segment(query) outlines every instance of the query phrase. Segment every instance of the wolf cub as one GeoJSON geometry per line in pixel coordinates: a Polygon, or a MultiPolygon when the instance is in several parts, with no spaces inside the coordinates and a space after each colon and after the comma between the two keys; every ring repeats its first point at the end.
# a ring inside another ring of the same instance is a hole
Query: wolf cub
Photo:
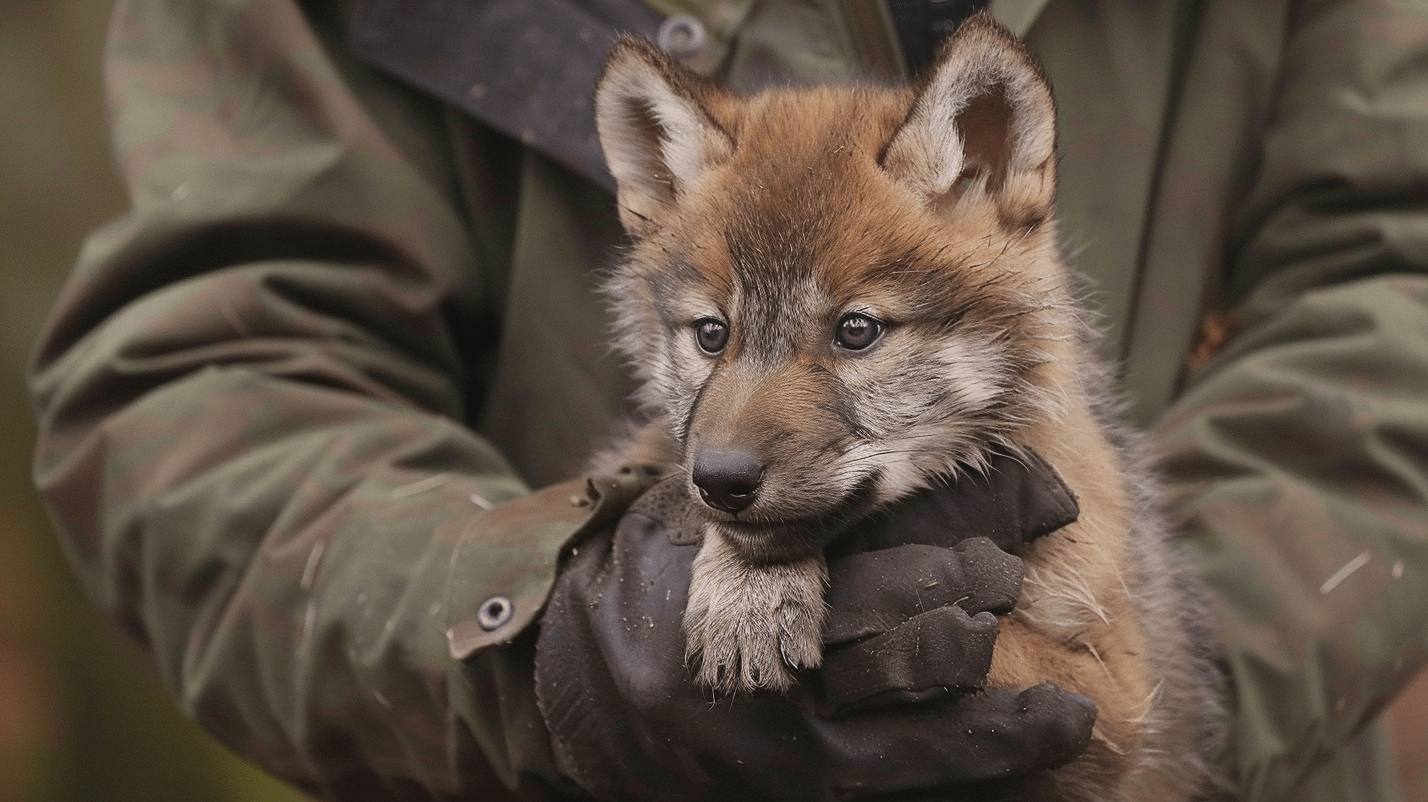
{"type": "Polygon", "coordinates": [[[1058,799],[1185,799],[1202,785],[1211,699],[1198,591],[1170,550],[1154,509],[1154,492],[1126,435],[1116,429],[1093,334],[1077,309],[1072,278],[1059,250],[1053,207],[1056,182],[1055,109],[1048,81],[1032,55],[987,14],[967,21],[943,46],[936,63],[915,87],[856,85],[774,90],[742,98],[677,65],[643,40],[623,37],[611,49],[596,94],[597,127],[633,246],[609,283],[617,314],[617,344],[634,363],[646,425],[614,459],[659,461],[684,480],[705,521],[683,621],[698,681],[720,692],[787,691],[798,669],[820,665],[826,570],[822,549],[851,522],[942,477],[981,469],[991,454],[1037,454],[1057,471],[1080,501],[1080,520],[1024,548],[1025,576],[1019,608],[1001,621],[988,685],[1017,689],[1049,681],[1094,700],[1099,713],[1089,752],[1052,776],[1039,796],[1058,799]]]}

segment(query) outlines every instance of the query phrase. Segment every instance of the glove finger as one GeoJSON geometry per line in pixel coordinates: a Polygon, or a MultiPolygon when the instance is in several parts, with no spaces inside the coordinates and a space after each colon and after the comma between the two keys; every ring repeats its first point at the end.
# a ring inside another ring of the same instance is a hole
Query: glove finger
{"type": "Polygon", "coordinates": [[[909,545],[847,556],[831,565],[827,602],[830,608],[822,639],[828,647],[889,631],[924,611],[955,604],[972,613],[987,612],[1002,614],[1010,612],[1017,600],[1023,573],[1022,560],[998,548],[990,539],[980,537],[966,540],[952,548],[922,545],[909,545]]]}
{"type": "Polygon", "coordinates": [[[818,731],[829,758],[825,765],[834,796],[852,797],[873,787],[890,794],[926,794],[943,788],[952,793],[944,799],[970,798],[971,785],[1058,767],[1080,755],[1088,746],[1096,716],[1095,706],[1090,700],[1045,683],[1021,692],[994,690],[953,697],[943,703],[880,709],[851,717],[820,722],[818,731]]]}
{"type": "Polygon", "coordinates": [[[996,617],[984,611],[971,617],[958,606],[944,606],[919,615],[883,634],[830,651],[818,673],[823,704],[834,711],[887,692],[915,692],[933,688],[973,689],[982,686],[989,669],[997,630],[996,617]]]}

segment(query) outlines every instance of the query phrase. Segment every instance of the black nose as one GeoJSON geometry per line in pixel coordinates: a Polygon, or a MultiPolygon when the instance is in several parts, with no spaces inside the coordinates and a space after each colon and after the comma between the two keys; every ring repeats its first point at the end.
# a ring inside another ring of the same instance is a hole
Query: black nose
{"type": "Polygon", "coordinates": [[[764,467],[754,455],[741,448],[721,449],[708,448],[698,451],[692,473],[692,480],[699,489],[703,502],[712,508],[731,513],[740,512],[752,504],[757,494],[764,467]]]}

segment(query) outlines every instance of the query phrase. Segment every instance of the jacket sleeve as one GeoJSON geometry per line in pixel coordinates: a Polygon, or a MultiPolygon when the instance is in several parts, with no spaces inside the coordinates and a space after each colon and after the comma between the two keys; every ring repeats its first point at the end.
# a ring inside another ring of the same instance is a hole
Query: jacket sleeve
{"type": "Polygon", "coordinates": [[[1428,660],[1428,213],[1428,6],[1407,2],[1299,3],[1290,14],[1278,90],[1269,114],[1254,188],[1238,215],[1238,239],[1231,243],[1225,287],[1239,331],[1213,361],[1197,372],[1157,430],[1175,506],[1219,604],[1224,654],[1233,698],[1227,754],[1243,800],[1286,799],[1307,773],[1347,743],[1428,660]]]}
{"type": "Polygon", "coordinates": [[[329,799],[505,797],[503,786],[562,791],[534,699],[531,621],[552,578],[558,550],[592,513],[582,485],[557,486],[532,496],[499,454],[462,424],[482,387],[464,366],[490,357],[488,272],[457,212],[440,155],[440,108],[353,64],[327,44],[341,36],[336,12],[305,15],[290,1],[132,2],[115,9],[105,75],[117,157],[131,200],[131,211],[89,239],[35,352],[30,385],[41,429],[34,471],[86,591],[152,653],[177,704],[217,736],[281,776],[329,799]],[[474,628],[493,647],[464,662],[453,638],[474,628]]]}

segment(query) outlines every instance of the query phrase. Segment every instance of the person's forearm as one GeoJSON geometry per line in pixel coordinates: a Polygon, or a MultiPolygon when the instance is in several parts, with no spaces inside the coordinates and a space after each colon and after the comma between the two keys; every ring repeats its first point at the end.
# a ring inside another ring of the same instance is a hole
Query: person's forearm
{"type": "MultiPolygon", "coordinates": [[[[371,118],[352,76],[292,3],[263,0],[251,3],[125,3],[116,12],[106,65],[117,151],[134,208],[90,240],[38,347],[30,381],[41,430],[35,471],[82,581],[93,597],[153,653],[166,682],[184,710],[241,752],[293,781],[333,799],[396,796],[410,783],[440,793],[499,793],[550,762],[531,686],[530,638],[464,663],[454,658],[449,631],[478,617],[484,600],[550,581],[556,553],[587,511],[570,512],[566,492],[552,522],[528,538],[484,525],[492,513],[534,497],[498,453],[466,428],[465,354],[459,353],[447,321],[481,267],[449,202],[371,118]]],[[[511,641],[534,612],[522,609],[502,641],[511,641]]]]}
{"type": "Polygon", "coordinates": [[[1428,373],[1428,224],[1420,200],[1428,186],[1428,112],[1408,99],[1427,91],[1428,11],[1421,3],[1301,3],[1290,11],[1272,108],[1267,109],[1254,183],[1238,210],[1224,281],[1223,318],[1239,329],[1220,354],[1196,374],[1157,428],[1158,439],[1187,537],[1218,600],[1232,702],[1230,762],[1244,800],[1286,799],[1312,767],[1346,745],[1428,659],[1428,373]]]}

